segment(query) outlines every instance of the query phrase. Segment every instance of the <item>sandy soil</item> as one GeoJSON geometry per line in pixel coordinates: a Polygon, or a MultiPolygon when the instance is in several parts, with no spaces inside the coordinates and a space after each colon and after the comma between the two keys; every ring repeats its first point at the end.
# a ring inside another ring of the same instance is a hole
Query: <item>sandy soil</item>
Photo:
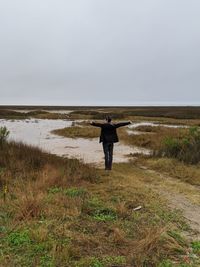
{"type": "MultiPolygon", "coordinates": [[[[56,120],[29,119],[25,120],[0,120],[0,126],[6,126],[10,132],[10,138],[17,141],[21,141],[25,143],[37,146],[46,151],[60,156],[74,157],[82,160],[87,163],[102,164],[104,160],[103,155],[102,146],[99,142],[98,138],[91,139],[77,138],[76,139],[63,137],[56,135],[51,133],[52,130],[59,129],[66,127],[71,127],[73,121],[65,120],[56,120]]],[[[136,153],[148,154],[151,152],[147,149],[136,147],[131,147],[127,145],[120,143],[116,143],[114,150],[114,163],[127,162],[129,159],[128,155],[136,153]]]]}

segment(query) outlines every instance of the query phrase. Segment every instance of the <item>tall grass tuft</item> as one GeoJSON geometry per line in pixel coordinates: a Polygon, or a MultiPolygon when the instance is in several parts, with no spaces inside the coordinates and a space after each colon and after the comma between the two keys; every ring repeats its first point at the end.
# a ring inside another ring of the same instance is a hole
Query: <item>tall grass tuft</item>
{"type": "Polygon", "coordinates": [[[163,145],[160,150],[158,154],[168,157],[175,158],[185,163],[192,164],[196,164],[200,162],[200,129],[197,127],[194,127],[190,128],[187,134],[182,138],[176,138],[168,137],[164,139],[163,145]]]}
{"type": "Polygon", "coordinates": [[[10,132],[8,131],[6,127],[0,127],[0,147],[2,147],[5,143],[8,137],[10,132]]]}

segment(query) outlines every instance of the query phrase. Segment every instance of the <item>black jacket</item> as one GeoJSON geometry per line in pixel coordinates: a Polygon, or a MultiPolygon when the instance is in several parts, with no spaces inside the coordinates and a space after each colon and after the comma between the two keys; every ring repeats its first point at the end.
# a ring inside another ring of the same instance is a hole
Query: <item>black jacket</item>
{"type": "Polygon", "coordinates": [[[125,122],[113,124],[111,123],[98,123],[92,122],[91,125],[94,126],[99,127],[101,128],[100,143],[102,142],[109,143],[115,143],[119,141],[117,133],[117,128],[131,124],[130,122],[125,122]]]}

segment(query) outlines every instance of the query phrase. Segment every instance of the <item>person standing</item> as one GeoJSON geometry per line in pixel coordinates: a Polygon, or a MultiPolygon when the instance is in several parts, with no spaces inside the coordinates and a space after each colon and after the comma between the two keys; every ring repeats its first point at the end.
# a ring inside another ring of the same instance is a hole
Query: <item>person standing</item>
{"type": "Polygon", "coordinates": [[[100,123],[92,122],[89,124],[96,127],[100,127],[101,129],[100,139],[99,142],[103,144],[103,149],[105,157],[105,170],[112,170],[113,154],[114,143],[120,142],[117,134],[117,128],[131,124],[131,122],[112,123],[112,120],[110,116],[107,116],[106,118],[106,122],[104,123],[100,123]]]}

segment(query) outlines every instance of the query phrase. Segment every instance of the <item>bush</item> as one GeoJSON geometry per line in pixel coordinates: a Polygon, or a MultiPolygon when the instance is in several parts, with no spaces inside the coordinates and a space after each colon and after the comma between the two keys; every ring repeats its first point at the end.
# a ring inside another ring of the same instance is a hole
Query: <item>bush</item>
{"type": "Polygon", "coordinates": [[[0,146],[2,146],[6,141],[8,137],[10,132],[8,131],[6,127],[0,127],[0,146]]]}
{"type": "Polygon", "coordinates": [[[170,137],[167,137],[164,141],[164,147],[165,145],[164,150],[165,148],[164,152],[165,156],[177,158],[181,150],[181,145],[178,139],[170,137]]]}
{"type": "Polygon", "coordinates": [[[164,140],[162,148],[160,149],[158,154],[163,156],[175,158],[186,163],[192,164],[196,164],[200,162],[200,128],[196,127],[192,127],[184,137],[180,138],[176,138],[168,137],[164,140]]]}

